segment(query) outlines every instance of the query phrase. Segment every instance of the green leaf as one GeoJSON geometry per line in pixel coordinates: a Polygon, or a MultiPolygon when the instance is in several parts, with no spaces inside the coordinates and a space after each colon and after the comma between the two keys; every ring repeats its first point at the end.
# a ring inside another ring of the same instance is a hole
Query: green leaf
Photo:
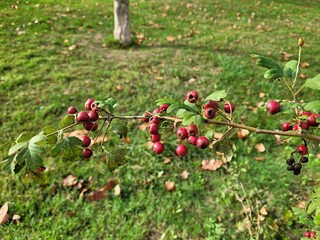
{"type": "Polygon", "coordinates": [[[29,133],[27,132],[22,132],[18,137],[16,141],[18,143],[29,141],[29,140],[34,136],[29,133]]]}
{"type": "Polygon", "coordinates": [[[75,116],[73,115],[68,115],[64,116],[61,120],[61,123],[62,127],[66,127],[74,123],[75,123],[75,116]]]}
{"type": "Polygon", "coordinates": [[[184,103],[184,105],[188,106],[191,111],[195,113],[199,112],[199,110],[195,103],[191,103],[187,100],[185,100],[184,103]]]}
{"type": "Polygon", "coordinates": [[[222,91],[217,91],[210,94],[205,100],[206,101],[212,100],[215,101],[220,101],[220,99],[223,99],[227,97],[227,94],[225,90],[220,90],[222,91]]]}
{"type": "Polygon", "coordinates": [[[282,67],[276,62],[272,59],[271,58],[256,54],[252,54],[251,57],[258,58],[256,62],[257,65],[268,69],[276,69],[281,72],[282,72],[282,67]]]}
{"type": "Polygon", "coordinates": [[[282,71],[281,71],[277,69],[269,69],[271,70],[267,70],[264,74],[264,78],[268,80],[275,80],[280,78],[284,76],[283,75],[282,71]]]}
{"type": "Polygon", "coordinates": [[[23,182],[28,183],[32,182],[43,185],[47,183],[47,174],[43,173],[38,173],[33,171],[27,170],[25,174],[22,179],[23,182]]]}
{"type": "Polygon", "coordinates": [[[293,80],[294,80],[296,73],[297,66],[298,62],[297,60],[292,60],[288,62],[287,63],[284,67],[283,70],[283,75],[286,77],[288,77],[292,79],[293,80]]]}
{"type": "Polygon", "coordinates": [[[314,101],[308,102],[303,106],[306,111],[310,111],[319,113],[320,111],[320,100],[316,100],[314,101]]]}
{"type": "Polygon", "coordinates": [[[171,104],[169,105],[178,103],[180,102],[176,100],[171,98],[161,98],[157,100],[156,101],[156,102],[158,106],[162,104],[171,104]]]}
{"type": "Polygon", "coordinates": [[[195,115],[195,113],[191,112],[189,112],[189,111],[185,113],[183,118],[182,125],[187,126],[191,124],[192,122],[193,124],[193,118],[195,115]]]}
{"type": "Polygon", "coordinates": [[[320,214],[317,214],[314,219],[314,223],[317,225],[320,225],[320,214]]]}
{"type": "Polygon", "coordinates": [[[320,90],[320,74],[317,75],[313,78],[311,78],[307,79],[304,85],[304,87],[306,87],[316,90],[320,90]]]}
{"type": "Polygon", "coordinates": [[[307,213],[310,214],[316,210],[316,209],[320,207],[320,198],[315,198],[317,199],[313,199],[312,202],[311,200],[307,206],[307,213]]]}
{"type": "MultiPolygon", "coordinates": [[[[58,130],[51,125],[47,125],[49,126],[45,126],[42,130],[42,132],[46,135],[53,133],[57,131],[58,130]]],[[[52,135],[48,137],[47,138],[47,143],[50,144],[55,144],[57,141],[57,135],[55,134],[53,135],[52,135]]]]}
{"type": "Polygon", "coordinates": [[[81,146],[82,142],[79,138],[75,137],[67,137],[69,138],[64,138],[53,147],[51,151],[51,157],[55,157],[59,156],[63,162],[73,162],[78,160],[82,157],[81,156],[83,150],[81,146]]]}
{"type": "Polygon", "coordinates": [[[205,134],[205,138],[206,137],[210,140],[208,141],[212,140],[215,132],[214,129],[212,129],[208,130],[205,134]]]}
{"type": "Polygon", "coordinates": [[[183,118],[185,114],[189,112],[190,111],[188,111],[184,109],[179,109],[176,114],[177,117],[179,118],[183,118]]]}
{"type": "Polygon", "coordinates": [[[183,104],[179,102],[180,103],[177,103],[170,105],[168,109],[167,108],[167,113],[171,113],[179,109],[183,109],[193,112],[194,110],[194,109],[187,105],[183,104]]]}
{"type": "Polygon", "coordinates": [[[119,135],[120,138],[125,137],[127,137],[128,129],[126,124],[128,123],[124,122],[114,122],[114,124],[112,126],[112,131],[119,135]]]}
{"type": "Polygon", "coordinates": [[[117,149],[115,150],[114,150],[109,153],[107,153],[107,164],[108,168],[111,172],[115,170],[118,167],[123,165],[127,163],[127,159],[125,157],[128,151],[127,149],[117,149]]]}

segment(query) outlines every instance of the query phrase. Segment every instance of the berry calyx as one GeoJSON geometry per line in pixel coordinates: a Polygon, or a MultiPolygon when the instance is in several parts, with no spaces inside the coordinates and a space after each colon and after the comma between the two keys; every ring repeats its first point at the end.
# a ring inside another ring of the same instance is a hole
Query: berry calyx
{"type": "Polygon", "coordinates": [[[194,103],[197,102],[198,98],[198,92],[194,90],[187,92],[186,97],[186,98],[190,103],[194,103]]]}
{"type": "Polygon", "coordinates": [[[82,111],[78,113],[77,116],[77,121],[80,122],[89,122],[90,120],[90,118],[87,112],[83,111],[82,111]]]}
{"type": "Polygon", "coordinates": [[[85,108],[88,110],[92,110],[92,107],[91,106],[95,100],[96,99],[90,98],[86,100],[85,104],[85,108]]]}
{"type": "Polygon", "coordinates": [[[290,122],[284,122],[282,125],[282,131],[288,131],[293,129],[293,128],[290,122]]]}
{"type": "Polygon", "coordinates": [[[227,113],[230,113],[235,111],[235,105],[233,103],[229,102],[230,103],[225,103],[224,107],[224,111],[227,113]]]}
{"type": "Polygon", "coordinates": [[[308,125],[313,126],[318,126],[319,124],[317,121],[317,120],[320,116],[319,114],[312,114],[308,116],[307,121],[308,125]]]}
{"type": "Polygon", "coordinates": [[[161,138],[161,135],[158,133],[154,133],[156,134],[151,134],[150,138],[151,136],[151,141],[154,143],[159,142],[161,138]]]}
{"type": "Polygon", "coordinates": [[[274,100],[270,100],[266,105],[266,107],[269,113],[273,115],[279,112],[280,112],[281,108],[280,104],[276,101],[274,100]]]}
{"type": "Polygon", "coordinates": [[[93,153],[91,149],[89,148],[85,148],[84,150],[83,148],[82,157],[88,159],[92,156],[93,153]]]}
{"type": "Polygon", "coordinates": [[[190,124],[187,128],[188,136],[193,136],[197,135],[198,131],[198,127],[194,124],[190,124]]]}
{"type": "Polygon", "coordinates": [[[198,137],[198,138],[196,142],[196,146],[201,149],[204,149],[208,147],[209,146],[209,142],[208,138],[205,137],[205,136],[202,136],[198,137]]]}
{"type": "Polygon", "coordinates": [[[88,114],[90,118],[91,119],[89,120],[94,122],[98,120],[99,119],[99,115],[98,115],[97,111],[91,110],[88,114]]]}
{"type": "Polygon", "coordinates": [[[159,106],[160,112],[160,113],[165,112],[168,108],[170,105],[171,104],[162,104],[159,106]]]}
{"type": "Polygon", "coordinates": [[[98,111],[99,108],[99,104],[94,102],[91,104],[91,110],[98,111]]]}
{"type": "Polygon", "coordinates": [[[86,147],[90,146],[91,142],[91,139],[87,136],[83,135],[85,136],[80,136],[79,139],[83,142],[82,146],[85,147],[86,147]]]}
{"type": "Polygon", "coordinates": [[[298,147],[297,145],[296,152],[297,152],[301,155],[305,155],[308,154],[308,150],[307,146],[303,145],[299,145],[298,147]]]}
{"type": "Polygon", "coordinates": [[[187,138],[188,136],[188,130],[184,127],[179,127],[176,133],[177,137],[182,140],[187,138]]]}
{"type": "Polygon", "coordinates": [[[164,144],[159,141],[159,142],[154,143],[153,147],[153,151],[157,154],[161,154],[165,149],[165,148],[164,144]]]}
{"type": "Polygon", "coordinates": [[[203,109],[211,108],[218,109],[219,109],[219,105],[216,101],[210,100],[209,101],[209,102],[203,105],[203,109]]]}
{"type": "Polygon", "coordinates": [[[183,144],[181,144],[176,147],[176,152],[179,157],[181,157],[187,154],[188,150],[186,146],[183,144]]]}
{"type": "Polygon", "coordinates": [[[78,111],[76,107],[72,106],[70,106],[67,111],[67,114],[76,114],[78,111]]]}
{"type": "Polygon", "coordinates": [[[298,46],[302,47],[304,44],[304,38],[299,38],[298,41],[298,46]]]}
{"type": "Polygon", "coordinates": [[[151,123],[149,127],[149,132],[150,134],[154,134],[158,133],[158,125],[154,123],[151,123]]]}
{"type": "Polygon", "coordinates": [[[188,142],[189,143],[193,145],[197,145],[196,144],[198,137],[196,136],[190,135],[192,136],[189,136],[187,140],[188,142]]]}
{"type": "Polygon", "coordinates": [[[205,109],[204,113],[204,117],[208,119],[213,119],[215,117],[216,113],[214,108],[208,108],[206,109],[205,109]]]}

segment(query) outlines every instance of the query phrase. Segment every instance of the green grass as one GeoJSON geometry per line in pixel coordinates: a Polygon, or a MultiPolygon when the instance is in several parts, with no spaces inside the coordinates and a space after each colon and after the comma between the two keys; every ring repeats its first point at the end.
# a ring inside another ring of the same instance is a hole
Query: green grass
{"type": "MultiPolygon", "coordinates": [[[[319,23],[319,3],[315,1],[240,1],[190,1],[191,5],[183,1],[131,1],[131,25],[133,38],[140,34],[145,36],[141,44],[128,49],[119,49],[109,44],[113,30],[113,10],[112,1],[20,1],[18,9],[11,8],[12,1],[0,2],[0,124],[5,143],[12,142],[22,131],[39,132],[42,126],[52,124],[59,127],[59,120],[70,105],[82,106],[87,98],[104,99],[111,96],[118,100],[117,112],[125,115],[140,114],[155,107],[155,100],[165,96],[180,99],[184,98],[186,91],[196,89],[203,98],[215,90],[225,89],[229,95],[229,99],[237,104],[237,118],[246,124],[263,128],[278,129],[284,117],[266,117],[265,111],[249,111],[247,106],[256,106],[257,102],[291,97],[279,82],[269,82],[263,79],[263,70],[256,66],[249,54],[254,53],[267,55],[284,64],[283,52],[291,53],[295,59],[298,51],[296,44],[298,37],[305,37],[302,60],[310,63],[310,67],[302,70],[310,78],[320,72],[319,23]],[[176,37],[174,43],[167,40],[167,36],[176,37]],[[187,82],[192,77],[197,79],[192,83],[187,82]],[[265,97],[259,98],[261,92],[267,93],[265,97]]],[[[248,232],[244,226],[245,216],[241,205],[235,198],[235,193],[243,194],[237,187],[242,183],[253,206],[267,204],[268,214],[262,224],[262,239],[295,239],[301,237],[305,229],[286,215],[301,200],[305,202],[319,176],[319,160],[314,155],[300,176],[296,177],[286,171],[285,161],[295,145],[275,145],[275,137],[252,134],[246,141],[234,138],[237,151],[229,168],[211,172],[198,171],[202,159],[216,158],[210,151],[192,151],[186,158],[178,159],[172,155],[175,144],[174,138],[169,136],[167,151],[161,156],[155,156],[145,145],[148,139],[147,133],[137,130],[138,121],[129,123],[131,144],[126,145],[129,150],[129,163],[112,174],[108,172],[103,174],[96,169],[92,160],[87,163],[79,162],[67,165],[48,159],[49,170],[49,186],[44,188],[35,185],[22,183],[20,179],[0,172],[0,205],[9,201],[10,213],[21,215],[20,224],[11,223],[0,226],[0,239],[249,239],[248,232]],[[79,189],[61,186],[61,181],[68,173],[85,180],[94,177],[88,190],[95,190],[105,185],[110,177],[116,179],[121,187],[121,196],[114,196],[112,192],[107,192],[107,197],[97,202],[89,202],[84,198],[79,198],[79,189]],[[168,193],[163,186],[166,181],[175,181],[176,191],[168,193]],[[265,143],[268,152],[260,154],[254,149],[255,143],[265,143]],[[181,180],[180,173],[185,170],[191,173],[187,180],[181,180]],[[172,158],[171,164],[163,164],[164,156],[172,158]],[[262,154],[266,161],[260,162],[254,159],[262,154]],[[231,170],[240,176],[234,180],[231,170]]],[[[317,94],[311,91],[300,96],[306,101],[317,98],[317,94]]],[[[0,155],[5,156],[7,147],[0,147],[0,155]]],[[[97,153],[95,160],[101,160],[97,153]]]]}

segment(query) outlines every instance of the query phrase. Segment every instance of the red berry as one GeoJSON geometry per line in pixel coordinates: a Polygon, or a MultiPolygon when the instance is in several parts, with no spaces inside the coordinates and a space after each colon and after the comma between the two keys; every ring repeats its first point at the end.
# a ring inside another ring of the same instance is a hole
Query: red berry
{"type": "Polygon", "coordinates": [[[304,112],[299,112],[299,116],[301,116],[305,115],[306,116],[310,116],[312,114],[311,111],[302,111],[304,112]]]}
{"type": "Polygon", "coordinates": [[[317,121],[317,120],[320,116],[319,114],[312,114],[308,116],[307,121],[308,125],[313,126],[318,126],[319,124],[317,121]]]}
{"type": "Polygon", "coordinates": [[[198,131],[198,127],[194,124],[190,124],[187,128],[188,136],[193,136],[197,135],[198,131]]]}
{"type": "Polygon", "coordinates": [[[266,107],[269,113],[273,115],[279,112],[280,112],[281,107],[279,103],[278,102],[274,100],[270,100],[266,105],[266,107]]]}
{"type": "Polygon", "coordinates": [[[88,110],[92,110],[91,106],[92,104],[95,100],[92,98],[90,98],[86,100],[85,104],[85,108],[88,110]]]}
{"type": "Polygon", "coordinates": [[[315,238],[316,240],[317,237],[316,232],[310,232],[310,237],[315,238]]]}
{"type": "Polygon", "coordinates": [[[197,145],[196,144],[198,137],[196,136],[191,135],[192,136],[189,136],[187,141],[189,141],[187,142],[193,145],[197,145]]]}
{"type": "Polygon", "coordinates": [[[97,130],[98,126],[98,124],[96,123],[91,122],[87,122],[83,124],[84,129],[88,130],[86,131],[91,131],[93,132],[97,130]]]}
{"type": "Polygon", "coordinates": [[[216,110],[213,108],[207,108],[206,110],[205,108],[204,114],[203,114],[205,118],[209,119],[213,119],[214,118],[216,114],[216,110]]]}
{"type": "Polygon", "coordinates": [[[90,118],[87,112],[83,111],[82,111],[78,113],[77,116],[77,121],[80,122],[89,122],[90,120],[90,118]]]}
{"type": "Polygon", "coordinates": [[[41,166],[34,170],[35,172],[40,173],[44,172],[46,169],[46,167],[42,166],[41,166]]]}
{"type": "Polygon", "coordinates": [[[78,111],[76,107],[72,106],[68,108],[67,113],[68,114],[76,114],[78,111]]]}
{"type": "Polygon", "coordinates": [[[158,125],[154,123],[151,123],[149,126],[149,132],[150,134],[154,134],[158,133],[158,125]]]}
{"type": "Polygon", "coordinates": [[[203,105],[203,109],[211,108],[218,109],[219,108],[219,104],[215,101],[211,100],[209,100],[209,102],[203,105]]]}
{"type": "Polygon", "coordinates": [[[92,103],[91,106],[91,110],[98,111],[99,107],[99,104],[97,103],[92,103]]]}
{"type": "Polygon", "coordinates": [[[177,137],[182,140],[187,138],[188,137],[188,133],[187,129],[183,127],[179,127],[176,133],[177,137]]]}
{"type": "Polygon", "coordinates": [[[297,152],[301,155],[305,155],[308,154],[308,150],[307,146],[303,145],[299,145],[298,147],[297,145],[296,152],[297,152]]]}
{"type": "Polygon", "coordinates": [[[300,125],[296,124],[294,125],[292,130],[294,131],[298,131],[299,130],[299,126],[300,125]]]}
{"type": "Polygon", "coordinates": [[[181,157],[187,154],[188,150],[186,146],[182,144],[178,145],[176,148],[176,152],[179,157],[181,157]]]}
{"type": "Polygon", "coordinates": [[[98,115],[97,111],[91,110],[88,114],[90,118],[90,121],[97,121],[99,119],[99,115],[98,115]]]}
{"type": "Polygon", "coordinates": [[[161,139],[161,135],[158,133],[154,133],[156,134],[151,134],[151,141],[154,143],[159,142],[161,139]]]}
{"type": "Polygon", "coordinates": [[[153,151],[157,154],[161,154],[165,149],[165,148],[164,144],[160,142],[155,142],[157,143],[154,143],[153,147],[153,151]]]}
{"type": "Polygon", "coordinates": [[[288,131],[293,129],[293,128],[290,122],[284,122],[282,125],[282,130],[284,131],[288,131]]]}
{"type": "Polygon", "coordinates": [[[153,116],[149,118],[149,122],[152,123],[159,124],[160,122],[160,118],[155,116],[153,116]]]}
{"type": "Polygon", "coordinates": [[[235,111],[235,105],[233,103],[229,102],[230,103],[225,103],[224,106],[224,110],[226,113],[230,113],[235,111]]]}
{"type": "Polygon", "coordinates": [[[305,237],[310,238],[311,236],[311,232],[305,232],[304,235],[305,237]]]}
{"type": "Polygon", "coordinates": [[[91,149],[90,148],[87,148],[83,149],[83,150],[82,154],[83,158],[89,159],[92,155],[93,153],[91,149]]]}
{"type": "Polygon", "coordinates": [[[204,149],[208,147],[209,146],[209,142],[208,138],[205,137],[205,136],[202,136],[198,137],[198,138],[196,142],[196,146],[201,149],[204,149]]]}
{"type": "Polygon", "coordinates": [[[190,103],[194,103],[197,102],[198,98],[198,94],[197,91],[193,90],[191,91],[190,91],[186,94],[186,98],[190,103]]]}
{"type": "Polygon", "coordinates": [[[91,139],[87,136],[83,135],[85,136],[80,136],[79,139],[82,140],[83,144],[83,145],[81,146],[86,147],[90,146],[91,142],[91,139]]]}
{"type": "Polygon", "coordinates": [[[147,122],[149,122],[149,117],[152,115],[148,112],[144,112],[146,113],[142,116],[145,116],[145,118],[142,118],[142,121],[147,122]]]}
{"type": "Polygon", "coordinates": [[[159,106],[160,112],[161,113],[167,110],[170,105],[171,104],[162,104],[159,106]]]}
{"type": "Polygon", "coordinates": [[[157,114],[161,112],[160,109],[161,108],[156,108],[153,110],[153,114],[157,114]]]}
{"type": "Polygon", "coordinates": [[[307,122],[302,122],[301,124],[301,128],[307,130],[309,129],[309,126],[307,122]]]}

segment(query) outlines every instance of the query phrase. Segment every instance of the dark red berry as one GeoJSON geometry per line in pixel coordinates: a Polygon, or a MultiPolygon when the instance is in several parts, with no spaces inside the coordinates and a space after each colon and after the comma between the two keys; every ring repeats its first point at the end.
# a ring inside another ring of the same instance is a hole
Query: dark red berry
{"type": "Polygon", "coordinates": [[[152,115],[148,112],[144,112],[146,113],[142,116],[145,116],[145,118],[142,118],[142,121],[147,122],[149,122],[149,117],[152,115]]]}
{"type": "Polygon", "coordinates": [[[287,168],[288,171],[293,171],[294,169],[294,165],[288,165],[287,168]]]}
{"type": "Polygon", "coordinates": [[[149,132],[150,134],[154,134],[158,133],[158,125],[154,123],[151,123],[149,126],[149,132]]]}
{"type": "Polygon", "coordinates": [[[186,146],[183,144],[181,144],[176,147],[176,152],[179,157],[181,157],[187,154],[188,150],[186,146]]]}
{"type": "Polygon", "coordinates": [[[194,103],[197,102],[198,98],[198,94],[197,91],[193,90],[191,91],[190,91],[186,94],[186,98],[190,103],[194,103]]]}
{"type": "Polygon", "coordinates": [[[198,138],[196,142],[196,146],[201,149],[204,149],[208,147],[209,146],[209,142],[208,138],[205,137],[205,136],[202,136],[198,137],[198,138]]]}
{"type": "Polygon", "coordinates": [[[72,106],[68,108],[67,113],[68,114],[76,114],[78,111],[76,107],[72,106]]]}
{"type": "Polygon", "coordinates": [[[90,118],[90,121],[97,121],[99,119],[99,115],[98,115],[97,111],[91,110],[88,114],[90,118]]]}
{"type": "Polygon", "coordinates": [[[193,135],[189,136],[187,140],[188,142],[189,143],[193,145],[197,145],[196,144],[198,137],[196,136],[191,136],[193,135]]]}
{"type": "Polygon", "coordinates": [[[83,111],[82,111],[78,113],[77,116],[77,121],[80,122],[89,122],[90,120],[90,118],[87,112],[83,111]]]}
{"type": "Polygon", "coordinates": [[[193,136],[197,135],[198,131],[198,127],[194,124],[190,124],[187,128],[188,134],[189,136],[193,136]]]}
{"type": "Polygon", "coordinates": [[[89,159],[92,155],[93,153],[91,149],[90,148],[87,148],[83,149],[83,150],[82,154],[83,158],[89,159]]]}
{"type": "Polygon", "coordinates": [[[297,152],[301,155],[305,155],[308,154],[308,150],[307,146],[303,145],[299,145],[298,147],[297,145],[296,152],[297,152]]]}
{"type": "Polygon", "coordinates": [[[156,108],[153,110],[153,114],[157,114],[161,112],[160,109],[161,108],[156,108]]]}
{"type": "Polygon", "coordinates": [[[157,143],[154,143],[153,147],[153,151],[157,154],[161,154],[165,149],[165,148],[164,144],[160,142],[155,142],[157,143]]]}
{"type": "Polygon", "coordinates": [[[307,121],[308,125],[313,126],[318,126],[319,124],[317,121],[317,120],[320,116],[319,114],[311,114],[310,116],[309,114],[307,121]]]}
{"type": "Polygon", "coordinates": [[[150,138],[151,136],[151,141],[154,143],[159,142],[161,139],[161,135],[158,133],[154,133],[156,134],[151,134],[150,138]]]}
{"type": "Polygon", "coordinates": [[[294,125],[292,130],[294,131],[298,131],[299,130],[299,126],[300,125],[296,124],[294,125]]]}
{"type": "Polygon", "coordinates": [[[152,123],[159,124],[160,122],[160,118],[155,116],[153,116],[149,118],[149,122],[152,123]]]}
{"type": "Polygon", "coordinates": [[[297,171],[302,169],[302,164],[300,163],[296,163],[292,166],[294,166],[294,172],[296,170],[297,171]]]}
{"type": "Polygon", "coordinates": [[[266,107],[269,113],[273,115],[279,112],[280,112],[281,108],[280,104],[276,101],[274,100],[270,100],[266,105],[266,107]]]}
{"type": "Polygon", "coordinates": [[[299,175],[301,173],[301,169],[296,169],[298,170],[293,169],[293,174],[295,175],[299,175]]]}
{"type": "Polygon", "coordinates": [[[308,130],[309,128],[309,126],[307,122],[302,122],[301,124],[301,128],[305,130],[308,130]]]}
{"type": "Polygon", "coordinates": [[[90,98],[86,100],[85,104],[85,108],[88,110],[92,110],[91,106],[92,104],[95,100],[92,98],[90,98]]]}
{"type": "Polygon", "coordinates": [[[219,103],[215,102],[217,101],[209,100],[209,102],[203,105],[204,110],[205,109],[209,108],[213,108],[216,109],[214,110],[219,109],[219,103]]]}
{"type": "Polygon", "coordinates": [[[99,104],[97,103],[92,103],[91,106],[91,110],[98,111],[99,109],[99,104]]]}
{"type": "Polygon", "coordinates": [[[40,173],[44,172],[46,169],[46,167],[42,166],[41,166],[34,170],[35,172],[40,173]]]}
{"type": "Polygon", "coordinates": [[[88,130],[86,131],[91,131],[93,132],[97,130],[98,126],[98,124],[96,123],[91,122],[87,122],[83,124],[84,129],[88,130]]]}
{"type": "Polygon", "coordinates": [[[84,135],[85,136],[80,136],[79,139],[83,142],[82,146],[85,147],[86,147],[90,146],[91,142],[91,140],[88,136],[84,135]]]}
{"type": "Polygon", "coordinates": [[[311,233],[309,232],[305,232],[304,235],[305,237],[310,238],[311,237],[311,233]]]}
{"type": "Polygon", "coordinates": [[[282,125],[282,130],[285,131],[289,131],[293,129],[293,128],[290,122],[284,122],[282,125]]]}
{"type": "Polygon", "coordinates": [[[188,132],[186,128],[184,127],[179,127],[176,133],[177,137],[182,140],[187,138],[188,136],[188,132]]]}
{"type": "Polygon", "coordinates": [[[160,112],[160,113],[165,112],[168,108],[170,105],[171,104],[162,104],[159,106],[160,112]]]}
{"type": "Polygon", "coordinates": [[[287,164],[290,165],[294,164],[295,162],[294,158],[288,158],[286,161],[287,164]]]}
{"type": "Polygon", "coordinates": [[[204,110],[204,114],[203,114],[206,119],[212,119],[214,118],[216,114],[216,110],[213,108],[208,108],[204,110]]]}
{"type": "Polygon", "coordinates": [[[308,157],[302,156],[300,159],[300,163],[307,163],[309,161],[308,157]]]}
{"type": "Polygon", "coordinates": [[[235,105],[233,103],[229,102],[230,103],[225,103],[224,107],[224,111],[227,113],[230,113],[235,111],[235,105]]]}

